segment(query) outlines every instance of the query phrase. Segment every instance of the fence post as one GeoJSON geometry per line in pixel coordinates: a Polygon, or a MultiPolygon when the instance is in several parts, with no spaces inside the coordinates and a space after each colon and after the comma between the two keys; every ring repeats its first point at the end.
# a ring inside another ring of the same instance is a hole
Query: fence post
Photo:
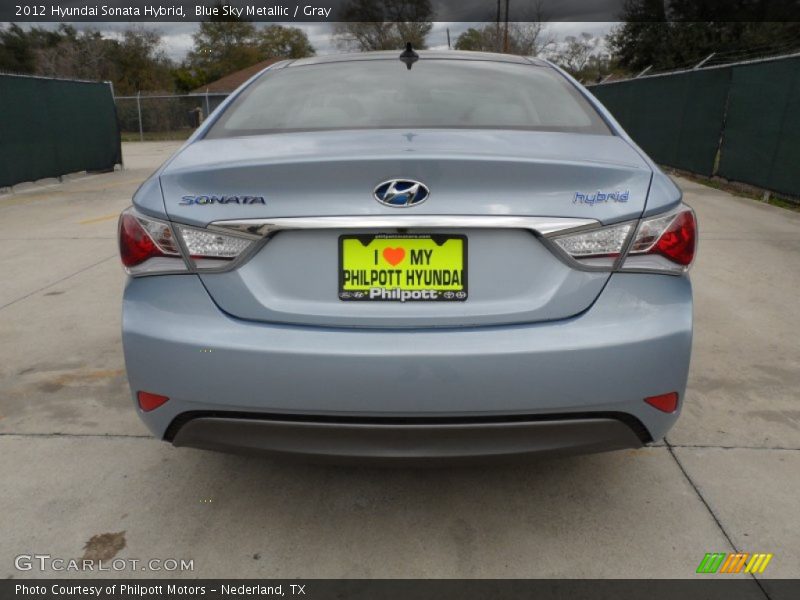
{"type": "Polygon", "coordinates": [[[697,70],[701,68],[704,64],[714,56],[715,56],[716,52],[712,52],[711,54],[706,57],[698,63],[693,67],[693,70],[697,70]]]}
{"type": "MultiPolygon", "coordinates": [[[[105,83],[109,86],[111,93],[112,97],[112,101],[115,106],[115,113],[116,111],[116,98],[113,83],[112,81],[106,81],[105,83]]],[[[122,170],[125,170],[124,159],[120,151],[120,165],[122,170]]],[[[119,119],[117,116],[118,130],[119,128],[119,119]]]]}
{"type": "Polygon", "coordinates": [[[206,110],[205,115],[203,120],[208,117],[210,113],[209,96],[209,89],[207,86],[205,93],[205,106],[206,110]]]}
{"type": "Polygon", "coordinates": [[[140,141],[143,141],[143,132],[142,117],[140,99],[140,91],[137,91],[137,103],[138,121],[139,125],[140,141]]]}

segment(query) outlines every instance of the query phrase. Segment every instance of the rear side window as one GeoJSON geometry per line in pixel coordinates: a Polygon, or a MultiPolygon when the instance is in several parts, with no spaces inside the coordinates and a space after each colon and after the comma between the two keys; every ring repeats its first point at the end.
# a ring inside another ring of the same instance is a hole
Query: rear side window
{"type": "Polygon", "coordinates": [[[574,86],[550,67],[488,61],[427,59],[422,58],[410,70],[398,59],[362,60],[290,67],[266,73],[234,101],[205,136],[217,138],[280,132],[340,129],[400,128],[479,128],[514,129],[605,134],[611,133],[599,115],[574,86]]]}

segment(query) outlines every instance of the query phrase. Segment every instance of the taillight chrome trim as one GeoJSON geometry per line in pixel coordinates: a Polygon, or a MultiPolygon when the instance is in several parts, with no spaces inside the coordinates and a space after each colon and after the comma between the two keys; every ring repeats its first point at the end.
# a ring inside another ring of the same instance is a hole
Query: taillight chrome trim
{"type": "Polygon", "coordinates": [[[554,254],[572,268],[591,271],[604,270],[585,266],[570,258],[558,249],[556,244],[548,240],[548,236],[596,229],[602,225],[598,220],[585,218],[494,215],[390,215],[384,216],[353,215],[343,216],[281,217],[259,219],[246,219],[214,221],[207,226],[207,230],[237,235],[251,239],[255,242],[242,256],[217,269],[203,269],[203,273],[220,273],[236,269],[251,258],[276,234],[282,231],[303,230],[358,229],[366,230],[419,228],[424,229],[446,228],[469,229],[509,229],[526,230],[541,239],[554,254]]]}
{"type": "Polygon", "coordinates": [[[550,236],[592,230],[602,226],[599,220],[586,218],[495,215],[390,215],[384,216],[362,215],[339,216],[281,217],[257,219],[220,220],[212,222],[206,227],[210,231],[237,235],[254,241],[250,248],[229,264],[213,269],[202,269],[203,273],[221,273],[236,269],[252,257],[276,234],[282,231],[348,229],[364,230],[417,228],[422,229],[449,228],[466,229],[509,229],[526,230],[541,239],[554,254],[572,268],[590,271],[608,271],[608,269],[586,266],[571,258],[548,239],[550,236]]]}
{"type": "Polygon", "coordinates": [[[564,217],[541,217],[494,215],[392,215],[388,216],[329,216],[307,217],[286,217],[266,219],[250,219],[215,221],[208,225],[208,229],[223,232],[232,232],[258,239],[268,237],[279,231],[305,229],[361,229],[402,228],[525,229],[542,236],[594,228],[600,225],[599,221],[592,219],[564,217]]]}

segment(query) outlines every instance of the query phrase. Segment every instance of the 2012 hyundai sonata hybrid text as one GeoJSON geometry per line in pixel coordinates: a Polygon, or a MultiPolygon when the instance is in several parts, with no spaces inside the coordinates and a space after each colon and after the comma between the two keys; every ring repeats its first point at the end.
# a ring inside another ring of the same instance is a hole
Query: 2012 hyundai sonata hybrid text
{"type": "Polygon", "coordinates": [[[405,51],[308,58],[274,64],[238,89],[140,189],[120,219],[119,243],[128,279],[123,301],[123,342],[129,382],[141,418],[156,436],[177,445],[222,450],[258,450],[331,459],[487,459],[552,451],[587,452],[640,446],[662,438],[678,417],[686,385],[692,334],[692,294],[687,272],[697,247],[695,219],[677,187],[633,142],[593,96],[558,68],[542,60],[478,53],[405,51]]]}

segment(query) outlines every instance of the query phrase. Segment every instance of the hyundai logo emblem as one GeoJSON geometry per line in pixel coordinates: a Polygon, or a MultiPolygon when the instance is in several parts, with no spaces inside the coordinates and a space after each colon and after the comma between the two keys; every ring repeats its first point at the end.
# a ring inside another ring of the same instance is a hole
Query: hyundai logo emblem
{"type": "Polygon", "coordinates": [[[402,179],[393,179],[380,183],[374,190],[374,196],[377,201],[389,207],[408,207],[415,206],[422,203],[429,197],[430,193],[429,189],[422,183],[414,180],[402,179]]]}

